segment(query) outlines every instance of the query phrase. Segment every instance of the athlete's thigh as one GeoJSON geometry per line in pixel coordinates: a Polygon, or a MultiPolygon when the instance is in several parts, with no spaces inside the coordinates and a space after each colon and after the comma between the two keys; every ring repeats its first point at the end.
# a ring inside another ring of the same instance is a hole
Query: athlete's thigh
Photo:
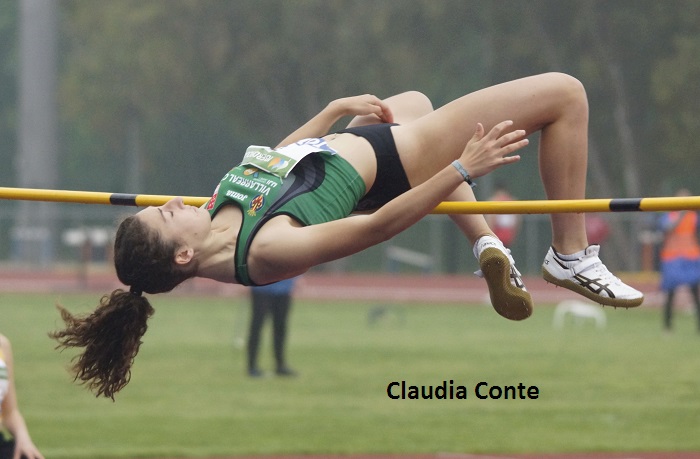
{"type": "Polygon", "coordinates": [[[392,128],[399,153],[412,186],[423,182],[460,156],[467,143],[474,133],[477,123],[483,124],[486,132],[499,123],[505,120],[512,120],[514,124],[511,129],[524,129],[528,134],[538,131],[555,119],[569,102],[568,97],[576,97],[585,101],[577,91],[583,91],[579,82],[567,75],[552,73],[520,79],[483,89],[466,95],[449,103],[422,117],[403,125],[392,128]]]}

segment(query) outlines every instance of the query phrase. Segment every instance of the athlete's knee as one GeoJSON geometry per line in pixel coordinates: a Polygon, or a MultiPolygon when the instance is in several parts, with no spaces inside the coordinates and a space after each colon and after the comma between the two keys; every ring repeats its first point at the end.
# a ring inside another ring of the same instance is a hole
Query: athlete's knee
{"type": "Polygon", "coordinates": [[[552,73],[556,86],[568,103],[574,104],[581,109],[588,110],[588,102],[585,88],[582,82],[578,79],[570,75],[562,73],[552,73]]]}
{"type": "Polygon", "coordinates": [[[589,109],[587,96],[585,88],[581,81],[569,74],[553,72],[542,75],[543,77],[548,79],[547,86],[550,91],[555,91],[555,96],[556,104],[560,107],[562,115],[566,115],[569,119],[578,122],[587,122],[589,109]]]}
{"type": "Polygon", "coordinates": [[[396,97],[398,103],[400,100],[400,105],[406,110],[417,116],[426,114],[434,110],[432,102],[427,95],[419,91],[412,90],[399,94],[396,97]]]}
{"type": "Polygon", "coordinates": [[[420,107],[426,111],[433,111],[433,106],[432,102],[428,96],[423,93],[419,91],[407,91],[407,96],[416,107],[420,107]]]}

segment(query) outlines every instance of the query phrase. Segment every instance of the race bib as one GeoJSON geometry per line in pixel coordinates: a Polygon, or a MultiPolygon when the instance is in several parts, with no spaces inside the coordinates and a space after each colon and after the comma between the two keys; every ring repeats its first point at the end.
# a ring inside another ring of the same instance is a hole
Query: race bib
{"type": "Polygon", "coordinates": [[[336,154],[335,150],[329,147],[323,139],[314,138],[312,139],[305,139],[290,145],[273,150],[268,147],[252,145],[245,152],[241,165],[247,165],[256,167],[281,178],[286,178],[296,164],[309,154],[321,152],[336,154]]]}

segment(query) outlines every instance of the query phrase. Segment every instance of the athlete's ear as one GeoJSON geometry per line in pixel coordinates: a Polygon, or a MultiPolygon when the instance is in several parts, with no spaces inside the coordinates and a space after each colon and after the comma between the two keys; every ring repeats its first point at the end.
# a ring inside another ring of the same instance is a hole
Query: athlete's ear
{"type": "Polygon", "coordinates": [[[185,246],[181,246],[177,251],[175,255],[175,263],[179,265],[185,265],[189,263],[193,259],[194,255],[194,250],[190,247],[185,246]]]}

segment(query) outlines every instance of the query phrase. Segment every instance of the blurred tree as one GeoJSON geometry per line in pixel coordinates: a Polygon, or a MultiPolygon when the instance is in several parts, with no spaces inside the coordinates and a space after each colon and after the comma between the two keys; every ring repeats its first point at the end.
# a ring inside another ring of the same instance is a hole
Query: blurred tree
{"type": "MultiPolygon", "coordinates": [[[[412,88],[438,92],[438,103],[482,85],[470,70],[479,68],[479,48],[465,48],[466,41],[478,42],[477,33],[464,27],[449,5],[465,9],[462,2],[414,1],[414,8],[398,8],[394,2],[352,1],[328,2],[322,1],[280,2],[276,0],[228,2],[209,1],[143,2],[130,0],[103,5],[83,0],[70,0],[65,3],[66,58],[61,91],[67,128],[72,130],[70,152],[75,157],[68,175],[79,179],[76,186],[123,188],[122,174],[114,174],[106,180],[78,174],[86,165],[76,157],[89,152],[88,164],[110,165],[106,169],[124,171],[129,120],[139,119],[148,191],[172,192],[174,182],[181,193],[193,192],[192,183],[216,181],[202,170],[202,160],[229,165],[238,159],[247,143],[275,143],[334,98],[364,92],[385,96],[412,88]],[[444,78],[454,79],[458,84],[444,85],[444,78]],[[449,27],[435,28],[434,22],[444,22],[449,27]],[[162,164],[168,164],[168,173],[163,175],[162,164]],[[435,53],[436,47],[447,52],[435,53]]],[[[213,165],[214,174],[221,174],[221,168],[213,165]]]]}
{"type": "MultiPolygon", "coordinates": [[[[233,2],[204,0],[93,2],[86,0],[63,0],[64,65],[61,92],[70,186],[75,187],[123,189],[128,133],[136,118],[139,127],[146,192],[207,193],[223,167],[236,161],[248,143],[274,143],[338,96],[367,92],[383,96],[414,88],[428,93],[437,105],[482,86],[538,72],[557,70],[575,75],[587,86],[591,107],[591,197],[634,196],[658,192],[658,183],[689,170],[692,161],[690,133],[700,117],[684,89],[696,77],[697,27],[691,13],[699,9],[692,0],[664,3],[645,0],[560,2],[555,0],[499,0],[387,1],[357,0],[321,1],[244,0],[233,2]],[[671,169],[659,168],[667,152],[671,169]],[[81,173],[88,166],[92,176],[81,173]]],[[[515,194],[539,199],[544,193],[529,180],[537,170],[536,160],[527,157],[521,166],[497,172],[516,183],[515,194]]]]}
{"type": "Polygon", "coordinates": [[[130,0],[105,4],[77,0],[65,2],[64,34],[66,38],[66,56],[61,91],[65,119],[73,139],[69,153],[73,155],[71,177],[82,183],[77,186],[123,189],[129,149],[137,145],[143,156],[141,162],[148,185],[145,190],[127,190],[131,192],[173,192],[176,188],[184,194],[192,191],[190,168],[202,164],[202,159],[216,159],[216,155],[201,157],[199,150],[179,151],[172,141],[174,136],[183,137],[191,128],[188,121],[207,113],[217,112],[217,106],[226,102],[215,95],[211,82],[221,75],[217,70],[219,48],[228,46],[217,25],[225,24],[225,17],[218,13],[228,4],[222,2],[164,1],[143,2],[130,0]],[[87,160],[93,175],[80,174],[86,165],[82,159],[87,160]],[[106,178],[98,172],[102,169],[109,171],[106,178]],[[134,128],[141,138],[133,140],[134,128]],[[162,168],[167,165],[167,174],[162,168]]]}
{"type": "Polygon", "coordinates": [[[700,25],[697,19],[700,9],[700,3],[693,1],[678,1],[673,11],[669,11],[666,16],[670,37],[667,42],[667,52],[657,60],[651,70],[652,83],[651,92],[654,99],[656,108],[653,113],[654,137],[649,157],[652,167],[649,177],[662,194],[672,195],[677,188],[690,187],[695,194],[700,193],[700,188],[693,188],[698,182],[698,141],[697,134],[700,130],[700,106],[697,102],[700,97],[700,25]]]}

